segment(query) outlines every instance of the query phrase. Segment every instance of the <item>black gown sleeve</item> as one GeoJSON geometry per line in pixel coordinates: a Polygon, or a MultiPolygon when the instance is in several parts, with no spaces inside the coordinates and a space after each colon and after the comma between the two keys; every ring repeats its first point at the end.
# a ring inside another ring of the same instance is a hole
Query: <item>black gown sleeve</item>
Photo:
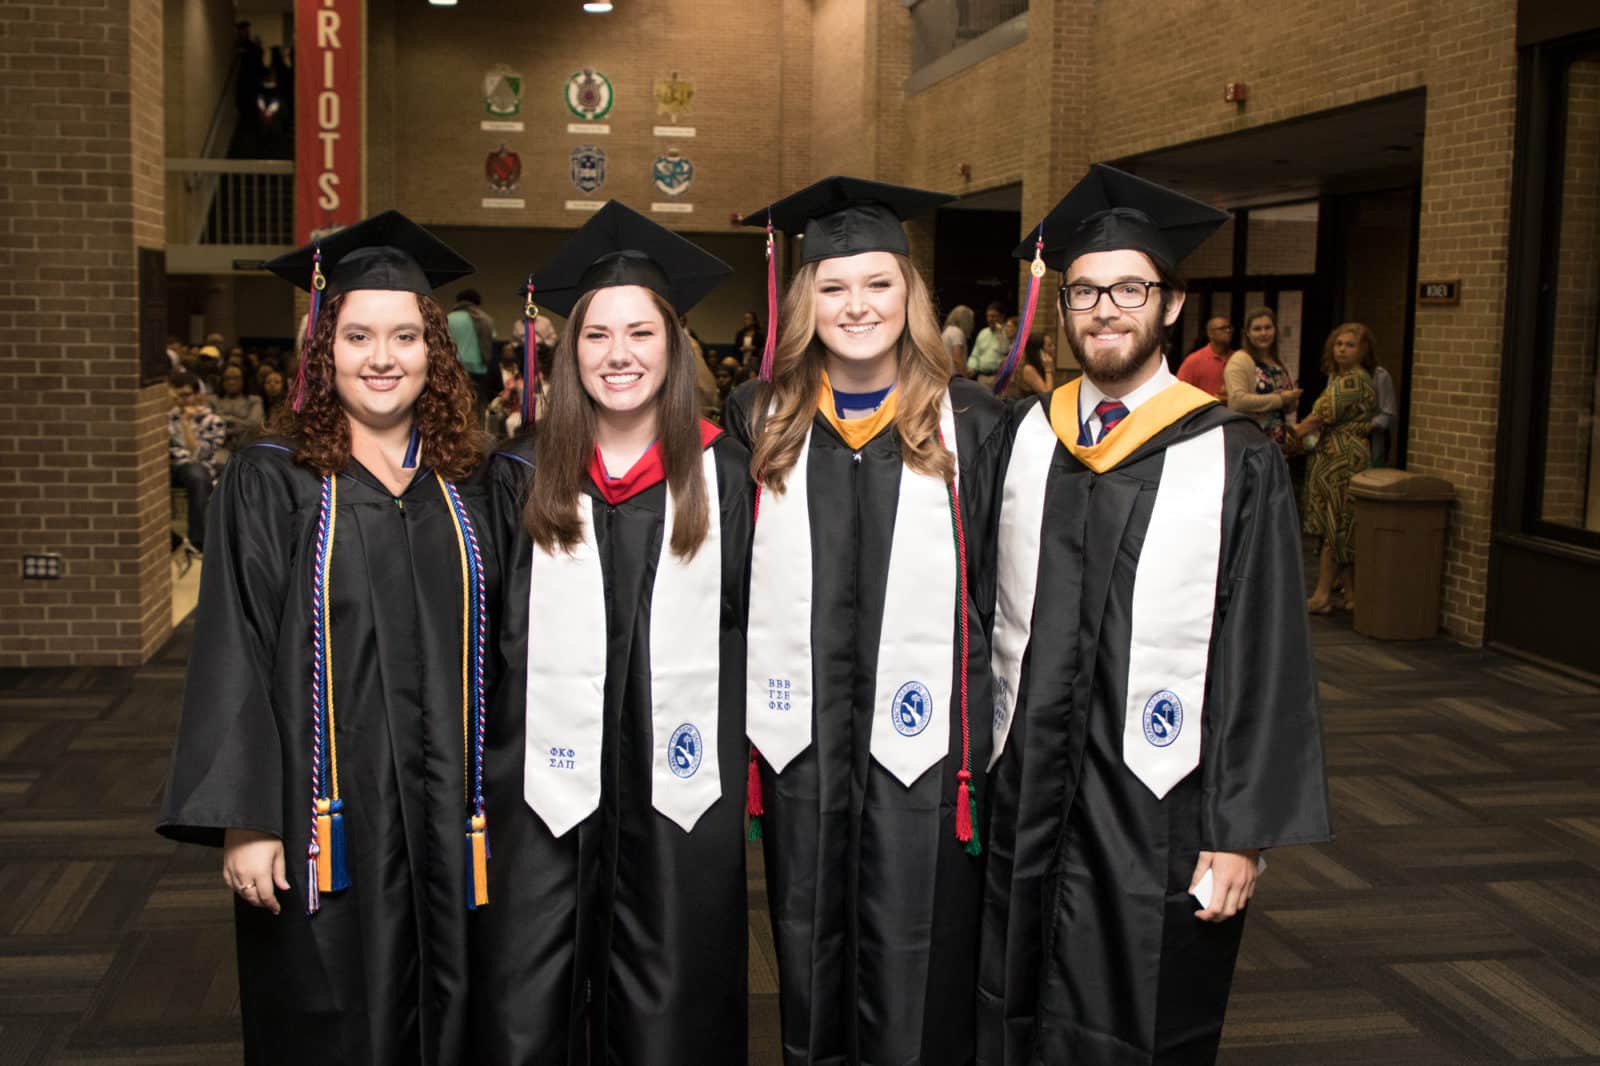
{"type": "Polygon", "coordinates": [[[1324,761],[1311,645],[1304,603],[1302,553],[1293,492],[1287,467],[1273,444],[1248,426],[1229,426],[1230,437],[1248,439],[1239,468],[1239,495],[1225,502],[1225,521],[1234,532],[1221,586],[1205,713],[1201,825],[1202,849],[1233,851],[1326,841],[1331,837],[1324,761]]]}
{"type": "Polygon", "coordinates": [[[157,831],[179,841],[221,846],[226,828],[248,828],[282,838],[283,791],[281,745],[271,694],[281,617],[294,570],[294,505],[291,475],[281,464],[263,456],[266,445],[240,452],[228,465],[209,506],[207,546],[195,623],[195,643],[185,687],[182,712],[157,831]]]}

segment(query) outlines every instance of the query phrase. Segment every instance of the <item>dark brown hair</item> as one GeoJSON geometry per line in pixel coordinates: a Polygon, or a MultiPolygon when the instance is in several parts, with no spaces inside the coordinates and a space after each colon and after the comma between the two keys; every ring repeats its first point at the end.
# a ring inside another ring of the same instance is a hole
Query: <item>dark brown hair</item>
{"type": "MultiPolygon", "coordinates": [[[[816,338],[814,281],[818,264],[806,263],[796,273],[785,294],[771,382],[755,396],[752,477],[776,491],[782,491],[788,473],[796,463],[815,414],[826,351],[816,338]]],[[[931,296],[921,276],[905,255],[893,254],[907,286],[906,324],[898,343],[895,424],[904,461],[915,472],[950,482],[956,469],[952,454],[937,439],[942,400],[950,378],[950,357],[944,345],[931,296]]]]}
{"type": "Polygon", "coordinates": [[[1340,335],[1348,333],[1355,335],[1361,355],[1361,366],[1371,373],[1376,371],[1375,343],[1371,330],[1360,322],[1346,322],[1336,327],[1328,336],[1325,342],[1321,364],[1324,374],[1331,375],[1335,372],[1333,350],[1335,342],[1340,335]]]}
{"type": "MultiPolygon", "coordinates": [[[[536,471],[522,520],[533,541],[546,551],[571,550],[582,540],[578,507],[595,448],[595,403],[582,386],[577,363],[577,348],[594,291],[578,299],[551,359],[548,396],[536,430],[536,471]]],[[[668,486],[674,505],[671,551],[682,559],[691,559],[707,537],[710,522],[708,497],[703,474],[703,453],[693,351],[672,307],[653,291],[645,290],[661,316],[668,349],[664,380],[655,400],[658,441],[668,486]]]]}
{"type": "MultiPolygon", "coordinates": [[[[473,425],[473,393],[465,372],[458,361],[444,312],[430,296],[416,296],[423,323],[428,362],[425,384],[414,405],[414,420],[420,436],[422,459],[446,478],[454,480],[469,476],[482,457],[482,436],[473,425]]],[[[351,452],[350,424],[336,392],[333,347],[345,294],[337,294],[323,303],[312,337],[300,356],[305,362],[305,396],[301,410],[295,413],[289,393],[294,387],[286,381],[286,394],[272,418],[271,431],[299,441],[294,460],[322,475],[337,473],[348,465],[351,452]]]]}

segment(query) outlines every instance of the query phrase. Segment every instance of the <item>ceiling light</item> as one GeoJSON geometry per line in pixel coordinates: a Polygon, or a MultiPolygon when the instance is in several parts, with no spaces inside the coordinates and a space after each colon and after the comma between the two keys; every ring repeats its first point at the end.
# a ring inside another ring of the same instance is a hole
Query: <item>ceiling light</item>
{"type": "Polygon", "coordinates": [[[592,14],[610,13],[613,9],[613,3],[609,0],[585,0],[582,6],[584,12],[592,14]]]}
{"type": "Polygon", "coordinates": [[[429,0],[430,5],[435,6],[456,6],[458,1],[459,0],[429,0]]]}

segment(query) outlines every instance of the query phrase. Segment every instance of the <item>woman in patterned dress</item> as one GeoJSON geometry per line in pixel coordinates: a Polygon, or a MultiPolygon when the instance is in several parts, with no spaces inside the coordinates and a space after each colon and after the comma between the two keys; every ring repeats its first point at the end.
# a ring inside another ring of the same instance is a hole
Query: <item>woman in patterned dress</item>
{"type": "Polygon", "coordinates": [[[1345,607],[1353,611],[1353,513],[1348,494],[1350,478],[1370,465],[1369,428],[1377,407],[1376,391],[1368,368],[1375,365],[1371,330],[1354,321],[1334,328],[1325,345],[1322,364],[1329,381],[1310,414],[1294,431],[1312,452],[1306,482],[1305,531],[1322,539],[1317,586],[1306,603],[1311,613],[1329,613],[1335,581],[1345,590],[1345,607]]]}

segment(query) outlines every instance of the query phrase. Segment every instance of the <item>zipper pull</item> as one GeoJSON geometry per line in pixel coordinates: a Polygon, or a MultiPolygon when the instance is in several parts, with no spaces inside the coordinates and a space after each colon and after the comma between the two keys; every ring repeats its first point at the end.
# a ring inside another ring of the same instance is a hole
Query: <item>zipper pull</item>
{"type": "Polygon", "coordinates": [[[400,497],[393,497],[393,501],[398,510],[403,512],[405,508],[404,500],[400,497]]]}
{"type": "Polygon", "coordinates": [[[862,460],[862,453],[859,451],[855,451],[852,456],[852,462],[858,466],[862,460]]]}

